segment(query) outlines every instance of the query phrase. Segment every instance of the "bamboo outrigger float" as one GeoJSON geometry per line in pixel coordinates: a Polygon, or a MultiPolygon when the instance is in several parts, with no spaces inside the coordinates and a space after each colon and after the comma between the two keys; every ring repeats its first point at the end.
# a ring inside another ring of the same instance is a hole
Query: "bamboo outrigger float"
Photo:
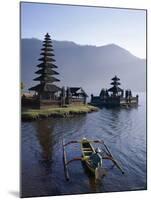
{"type": "Polygon", "coordinates": [[[65,176],[66,180],[70,180],[68,166],[71,162],[80,160],[80,161],[84,162],[87,167],[94,175],[96,180],[99,179],[101,179],[105,174],[106,176],[106,172],[102,165],[103,161],[103,159],[111,160],[116,167],[120,170],[123,175],[124,173],[124,172],[121,167],[118,163],[114,158],[106,144],[105,144],[103,140],[88,140],[85,138],[84,138],[80,141],[71,141],[67,143],[64,142],[64,140],[62,140],[63,152],[63,159],[65,176]],[[65,148],[70,144],[74,144],[72,143],[78,143],[82,146],[81,147],[82,156],[80,157],[73,158],[72,160],[67,161],[67,156],[65,148]],[[92,145],[92,143],[97,143],[103,145],[104,148],[98,149],[100,148],[94,149],[94,147],[92,145]]]}

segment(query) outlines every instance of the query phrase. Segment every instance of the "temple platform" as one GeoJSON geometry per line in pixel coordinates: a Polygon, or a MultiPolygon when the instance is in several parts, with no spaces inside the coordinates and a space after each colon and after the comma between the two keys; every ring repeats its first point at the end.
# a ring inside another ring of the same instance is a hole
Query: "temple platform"
{"type": "Polygon", "coordinates": [[[112,81],[111,83],[112,87],[108,89],[102,89],[99,96],[93,96],[93,93],[91,96],[91,100],[90,104],[94,106],[101,107],[128,107],[137,106],[138,104],[138,95],[134,96],[132,96],[132,91],[129,89],[125,90],[125,91],[118,86],[122,84],[118,81],[121,80],[116,76],[111,79],[112,81]]]}

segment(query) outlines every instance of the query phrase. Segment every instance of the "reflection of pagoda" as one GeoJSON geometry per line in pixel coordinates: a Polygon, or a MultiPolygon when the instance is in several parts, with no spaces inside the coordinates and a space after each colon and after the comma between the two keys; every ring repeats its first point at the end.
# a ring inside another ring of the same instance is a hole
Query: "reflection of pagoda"
{"type": "Polygon", "coordinates": [[[51,161],[52,157],[53,143],[53,124],[50,124],[48,120],[43,120],[39,121],[39,122],[35,124],[37,132],[37,138],[39,143],[41,147],[42,159],[46,161],[51,161]]]}
{"type": "Polygon", "coordinates": [[[124,106],[129,106],[138,105],[138,95],[135,96],[137,97],[133,97],[132,94],[131,90],[126,90],[125,93],[125,97],[124,94],[124,90],[119,87],[119,85],[121,85],[119,81],[121,80],[116,76],[111,79],[112,81],[111,83],[112,87],[108,89],[102,89],[99,96],[95,96],[91,95],[91,104],[97,106],[115,107],[124,106]]]}

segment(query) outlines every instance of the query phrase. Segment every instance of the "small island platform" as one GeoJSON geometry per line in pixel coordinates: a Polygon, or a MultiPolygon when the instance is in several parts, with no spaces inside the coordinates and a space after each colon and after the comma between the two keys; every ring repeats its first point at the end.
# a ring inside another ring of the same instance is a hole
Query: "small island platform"
{"type": "Polygon", "coordinates": [[[22,116],[22,121],[30,121],[43,118],[50,117],[66,117],[70,117],[81,114],[86,114],[91,112],[95,112],[99,110],[99,109],[93,106],[89,105],[78,105],[80,106],[75,106],[61,107],[51,108],[51,107],[47,109],[23,109],[22,111],[21,118],[22,116]]]}
{"type": "Polygon", "coordinates": [[[138,100],[139,96],[138,95],[134,96],[132,96],[132,91],[129,89],[125,90],[125,91],[118,86],[121,85],[119,81],[120,79],[116,76],[111,79],[112,81],[111,83],[112,87],[108,89],[102,89],[99,96],[93,96],[93,93],[91,96],[91,100],[90,104],[94,106],[103,107],[113,108],[116,107],[127,107],[125,108],[131,107],[138,106],[138,100]],[[125,96],[124,94],[125,92],[125,96]]]}

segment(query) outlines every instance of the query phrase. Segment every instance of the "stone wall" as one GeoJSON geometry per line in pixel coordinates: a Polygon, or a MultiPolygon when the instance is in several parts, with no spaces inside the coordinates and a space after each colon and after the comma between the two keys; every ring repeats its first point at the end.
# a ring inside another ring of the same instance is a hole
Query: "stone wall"
{"type": "Polygon", "coordinates": [[[71,99],[69,104],[64,104],[63,106],[61,98],[60,100],[40,100],[33,97],[23,97],[21,100],[21,104],[22,108],[33,109],[47,109],[53,107],[59,107],[69,105],[82,105],[86,103],[84,98],[82,99],[71,99]]]}

